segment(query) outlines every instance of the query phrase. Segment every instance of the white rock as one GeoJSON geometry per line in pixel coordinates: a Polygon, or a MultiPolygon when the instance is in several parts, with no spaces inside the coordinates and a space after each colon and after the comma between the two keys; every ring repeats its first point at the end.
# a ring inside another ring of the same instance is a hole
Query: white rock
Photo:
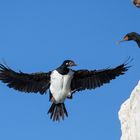
{"type": "Polygon", "coordinates": [[[130,96],[130,98],[125,101],[121,106],[119,113],[119,118],[121,123],[121,127],[122,133],[121,140],[140,140],[140,80],[138,84],[136,87],[135,87],[130,96]]]}

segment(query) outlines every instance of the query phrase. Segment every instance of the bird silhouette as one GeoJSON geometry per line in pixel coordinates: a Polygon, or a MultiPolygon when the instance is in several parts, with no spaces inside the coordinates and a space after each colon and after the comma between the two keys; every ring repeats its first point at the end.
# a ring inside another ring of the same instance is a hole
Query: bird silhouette
{"type": "Polygon", "coordinates": [[[29,73],[31,74],[21,72],[21,71],[17,72],[13,70],[7,66],[0,64],[0,80],[4,83],[10,88],[12,88],[19,91],[27,93],[39,93],[43,96],[47,91],[49,89],[50,100],[52,104],[48,112],[50,114],[50,118],[54,121],[58,121],[68,115],[64,102],[67,99],[72,99],[74,93],[84,90],[89,89],[94,89],[101,86],[106,83],[108,83],[112,80],[121,75],[122,75],[128,70],[129,66],[128,67],[126,63],[124,63],[114,68],[109,68],[98,70],[86,70],[88,69],[74,70],[73,70],[68,67],[76,66],[75,62],[71,60],[65,60],[59,67],[51,71],[44,73],[46,72],[29,73]]]}

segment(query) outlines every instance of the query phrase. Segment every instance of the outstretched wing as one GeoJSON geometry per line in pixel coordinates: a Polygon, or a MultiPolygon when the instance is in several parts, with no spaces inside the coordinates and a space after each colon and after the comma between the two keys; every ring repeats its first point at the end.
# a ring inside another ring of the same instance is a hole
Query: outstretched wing
{"type": "Polygon", "coordinates": [[[71,89],[73,93],[77,91],[79,91],[87,89],[94,89],[101,86],[106,83],[108,83],[113,79],[114,79],[118,76],[122,75],[127,71],[129,67],[127,66],[125,65],[127,64],[123,64],[116,67],[116,68],[99,70],[90,70],[92,71],[86,70],[81,70],[75,71],[74,76],[71,83],[71,89]]]}
{"type": "Polygon", "coordinates": [[[11,69],[10,68],[5,66],[1,64],[0,65],[0,79],[4,84],[5,82],[7,86],[11,88],[15,88],[13,89],[28,93],[31,92],[37,93],[38,91],[40,94],[44,94],[47,90],[49,88],[50,82],[50,73],[52,72],[44,73],[35,73],[29,74],[21,72],[16,72],[11,69]]]}

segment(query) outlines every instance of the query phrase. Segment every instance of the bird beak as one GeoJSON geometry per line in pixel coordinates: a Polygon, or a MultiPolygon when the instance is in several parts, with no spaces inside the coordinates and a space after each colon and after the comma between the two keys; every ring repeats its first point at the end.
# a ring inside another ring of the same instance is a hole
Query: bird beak
{"type": "Polygon", "coordinates": [[[70,66],[76,66],[78,65],[74,63],[70,66]]]}
{"type": "Polygon", "coordinates": [[[125,41],[128,41],[128,36],[126,36],[121,40],[116,43],[119,44],[125,41]]]}
{"type": "Polygon", "coordinates": [[[119,44],[125,41],[127,41],[123,39],[123,40],[118,41],[117,44],[119,44]]]}

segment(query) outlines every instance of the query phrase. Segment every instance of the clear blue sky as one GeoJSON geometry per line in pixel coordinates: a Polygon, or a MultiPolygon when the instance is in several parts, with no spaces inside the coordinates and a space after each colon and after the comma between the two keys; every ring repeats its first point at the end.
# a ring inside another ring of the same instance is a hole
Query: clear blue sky
{"type": "Polygon", "coordinates": [[[120,136],[121,136],[120,125],[118,118],[118,112],[121,104],[129,97],[130,93],[140,78],[140,66],[139,62],[140,58],[140,51],[135,42],[126,42],[116,46],[116,42],[122,38],[127,33],[133,31],[140,33],[139,24],[140,26],[140,9],[136,8],[131,2],[131,0],[108,0],[104,1],[96,0],[72,0],[68,1],[64,0],[26,0],[22,1],[18,0],[6,0],[0,2],[0,59],[2,63],[3,58],[9,66],[16,70],[20,70],[27,73],[42,71],[48,71],[53,69],[60,65],[64,59],[72,59],[79,65],[74,69],[80,69],[84,68],[91,69],[98,69],[105,68],[109,66],[114,67],[122,63],[130,56],[134,59],[131,64],[133,67],[124,75],[111,82],[111,83],[95,90],[79,92],[74,96],[73,100],[67,100],[66,105],[69,115],[69,117],[59,123],[55,123],[50,120],[47,112],[50,106],[50,102],[48,102],[48,94],[42,96],[38,94],[26,94],[7,88],[4,84],[0,83],[0,139],[3,140],[32,140],[44,140],[48,139],[55,140],[74,140],[78,139],[83,140],[87,139],[98,140],[119,140],[120,136]]]}

